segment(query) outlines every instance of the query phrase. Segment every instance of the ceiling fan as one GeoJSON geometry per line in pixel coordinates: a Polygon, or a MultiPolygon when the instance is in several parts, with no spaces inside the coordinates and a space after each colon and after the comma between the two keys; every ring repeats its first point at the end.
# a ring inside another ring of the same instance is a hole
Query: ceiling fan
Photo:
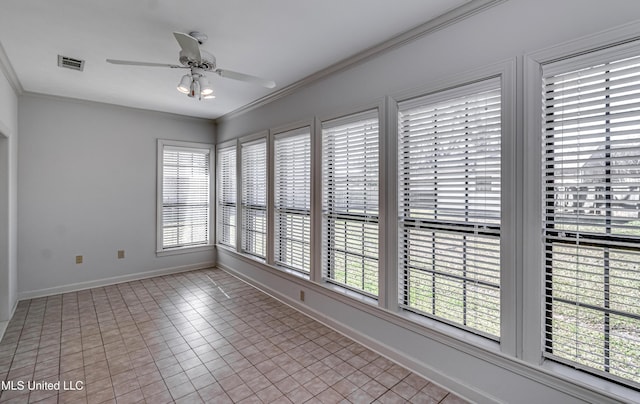
{"type": "Polygon", "coordinates": [[[200,49],[200,45],[208,39],[207,35],[196,31],[187,34],[178,32],[174,32],[173,34],[181,48],[179,55],[179,60],[180,64],[170,64],[130,61],[122,60],[106,59],[107,63],[122,65],[160,67],[166,67],[180,69],[190,69],[190,73],[183,76],[177,88],[180,92],[192,97],[205,98],[205,99],[214,98],[213,89],[205,76],[205,72],[212,72],[217,74],[222,77],[241,81],[262,86],[268,88],[274,88],[276,84],[271,80],[267,80],[257,77],[224,69],[217,68],[215,57],[210,53],[200,49]]]}

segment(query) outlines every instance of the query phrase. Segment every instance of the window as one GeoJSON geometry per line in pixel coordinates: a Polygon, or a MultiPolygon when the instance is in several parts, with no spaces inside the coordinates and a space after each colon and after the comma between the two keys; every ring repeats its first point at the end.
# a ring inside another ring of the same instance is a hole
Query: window
{"type": "Polygon", "coordinates": [[[236,245],[236,217],[237,205],[236,201],[237,197],[236,188],[236,146],[218,150],[218,243],[233,247],[236,245]]]}
{"type": "Polygon", "coordinates": [[[242,251],[260,258],[265,258],[266,254],[267,228],[266,203],[267,195],[267,160],[266,139],[241,144],[242,188],[242,251]]]}
{"type": "Polygon", "coordinates": [[[275,262],[279,265],[306,272],[310,272],[310,217],[311,157],[310,128],[306,127],[276,135],[274,142],[275,179],[274,183],[275,233],[275,262]]]}
{"type": "Polygon", "coordinates": [[[399,103],[398,127],[398,151],[399,267],[400,307],[438,319],[493,339],[500,337],[500,236],[501,214],[501,95],[499,78],[445,92],[399,103]]]}
{"type": "Polygon", "coordinates": [[[378,116],[377,110],[322,123],[322,155],[323,245],[322,268],[325,279],[338,284],[375,297],[378,293],[378,132],[378,116]]]}
{"type": "Polygon", "coordinates": [[[159,251],[163,251],[178,248],[209,245],[210,190],[210,172],[211,146],[191,143],[163,141],[159,141],[159,164],[160,168],[159,189],[162,196],[159,219],[159,227],[161,231],[159,238],[159,251]]]}
{"type": "Polygon", "coordinates": [[[640,58],[637,46],[634,53],[621,54],[611,49],[602,52],[551,63],[543,67],[542,172],[545,287],[545,356],[636,387],[640,386],[640,185],[640,58]]]}

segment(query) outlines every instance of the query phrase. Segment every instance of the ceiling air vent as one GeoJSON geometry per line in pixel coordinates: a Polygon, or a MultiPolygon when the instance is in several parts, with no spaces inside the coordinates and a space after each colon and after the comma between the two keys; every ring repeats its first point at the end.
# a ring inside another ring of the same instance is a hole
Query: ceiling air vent
{"type": "Polygon", "coordinates": [[[60,55],[58,55],[58,65],[59,67],[68,68],[74,70],[83,71],[85,61],[83,60],[68,57],[60,55]]]}

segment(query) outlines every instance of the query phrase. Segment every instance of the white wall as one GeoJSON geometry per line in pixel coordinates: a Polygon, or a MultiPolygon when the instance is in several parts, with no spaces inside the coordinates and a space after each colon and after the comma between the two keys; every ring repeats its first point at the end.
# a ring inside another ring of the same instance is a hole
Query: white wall
{"type": "Polygon", "coordinates": [[[210,121],[91,102],[37,95],[23,95],[19,101],[19,121],[21,129],[19,160],[18,266],[19,270],[18,289],[21,298],[49,294],[134,278],[177,268],[190,268],[215,262],[215,250],[156,258],[156,138],[212,143],[215,139],[214,126],[210,121]],[[84,263],[76,265],[75,255],[84,255],[84,263]],[[125,249],[125,259],[117,259],[117,252],[125,249]]]}
{"type": "MultiPolygon", "coordinates": [[[[411,89],[437,86],[440,81],[508,59],[517,59],[518,101],[522,101],[522,62],[524,54],[621,25],[640,18],[640,2],[633,0],[508,0],[500,5],[374,58],[364,63],[305,87],[286,97],[233,118],[219,120],[217,128],[218,142],[293,122],[331,114],[357,106],[376,102],[386,95],[395,95],[411,89]]],[[[609,401],[590,388],[579,388],[532,364],[498,354],[484,355],[470,345],[452,343],[448,338],[440,339],[437,333],[416,333],[384,314],[376,315],[356,304],[350,304],[315,285],[308,286],[304,305],[297,300],[298,291],[305,288],[305,283],[294,277],[277,274],[221,248],[217,256],[219,265],[234,272],[294,305],[383,352],[442,384],[475,401],[485,402],[556,402],[609,401]]],[[[516,122],[521,132],[523,123],[516,122]]]]}
{"type": "Polygon", "coordinates": [[[4,331],[4,326],[11,316],[17,300],[17,167],[18,123],[18,100],[15,92],[4,75],[0,71],[0,339],[4,331]]]}

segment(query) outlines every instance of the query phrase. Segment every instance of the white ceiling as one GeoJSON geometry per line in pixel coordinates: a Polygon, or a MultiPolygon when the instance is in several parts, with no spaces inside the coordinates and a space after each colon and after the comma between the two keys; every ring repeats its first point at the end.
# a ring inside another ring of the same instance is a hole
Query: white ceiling
{"type": "Polygon", "coordinates": [[[471,0],[182,0],[1,0],[0,5],[0,41],[23,88],[26,92],[42,93],[213,119],[237,109],[366,49],[430,20],[471,0]],[[276,80],[276,89],[268,89],[220,77],[214,74],[207,75],[215,89],[216,99],[198,101],[180,93],[175,89],[185,70],[150,67],[119,66],[106,63],[106,58],[163,63],[177,63],[179,46],[171,33],[175,31],[187,33],[194,30],[206,33],[210,38],[202,47],[216,56],[218,67],[276,80]],[[57,54],[86,60],[84,72],[58,68],[57,54]]]}

